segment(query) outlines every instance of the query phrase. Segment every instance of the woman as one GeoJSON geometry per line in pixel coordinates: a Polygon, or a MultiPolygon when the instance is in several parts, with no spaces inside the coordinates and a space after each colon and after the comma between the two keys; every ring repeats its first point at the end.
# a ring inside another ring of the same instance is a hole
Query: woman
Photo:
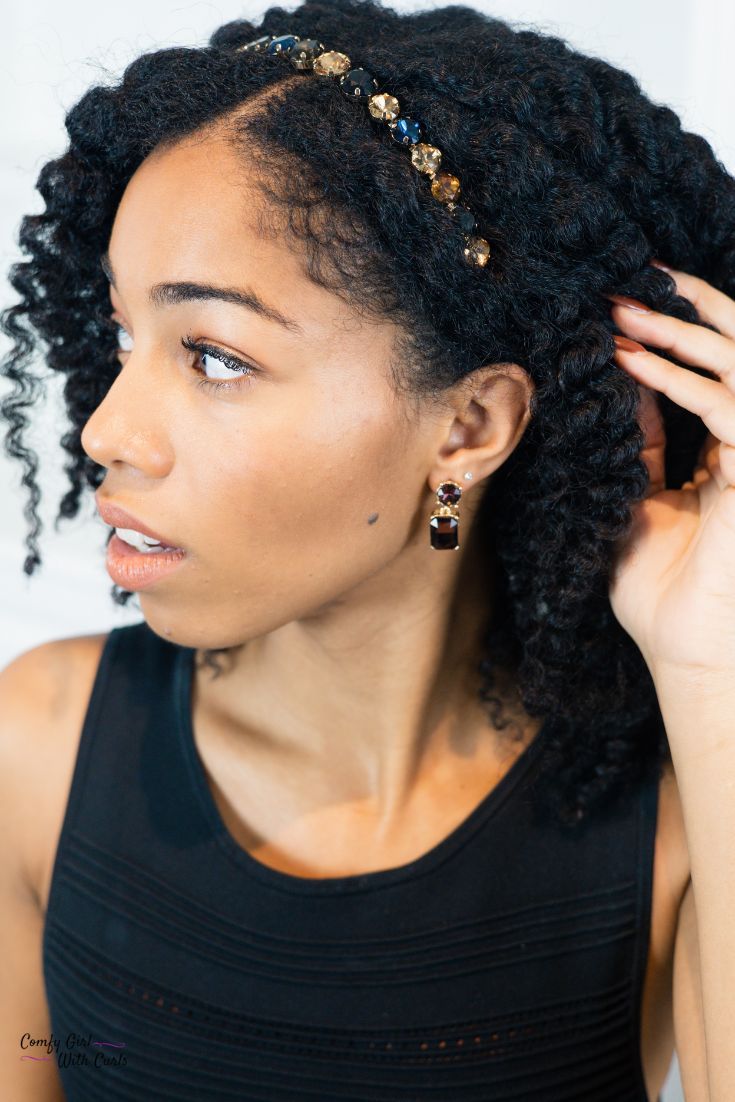
{"type": "MultiPolygon", "coordinates": [[[[106,563],[120,604],[138,593],[143,621],[104,634],[51,641],[18,657],[2,673],[4,827],[17,844],[5,858],[5,931],[15,982],[4,986],[4,1033],[24,1038],[8,1059],[14,1098],[207,1099],[657,1099],[676,1044],[688,1099],[725,1098],[727,1067],[716,1023],[728,1007],[711,966],[699,973],[698,947],[728,964],[704,833],[724,819],[722,801],[702,797],[726,766],[686,765],[694,715],[705,751],[724,730],[730,674],[723,652],[735,618],[728,606],[724,442],[734,443],[731,381],[720,376],[735,335],[735,186],[702,138],[683,132],[673,111],[650,103],[631,76],[550,36],[516,29],[460,4],[404,16],[373,3],[338,0],[224,25],[203,49],[164,48],[134,60],[117,86],[92,88],[68,114],[69,150],[40,173],[46,212],[24,218],[20,242],[31,257],[11,274],[22,301],[3,316],[15,345],[3,368],[16,390],[4,403],[7,453],[21,460],[36,509],[35,458],[21,436],[37,394],[27,361],[39,333],[51,368],[66,373],[70,489],[60,515],[75,516],[86,485],[110,529],[106,563]],[[694,913],[693,868],[708,919],[704,943],[694,913]],[[701,571],[698,543],[718,569],[701,571]]],[[[35,511],[25,572],[39,564],[35,511]]]]}

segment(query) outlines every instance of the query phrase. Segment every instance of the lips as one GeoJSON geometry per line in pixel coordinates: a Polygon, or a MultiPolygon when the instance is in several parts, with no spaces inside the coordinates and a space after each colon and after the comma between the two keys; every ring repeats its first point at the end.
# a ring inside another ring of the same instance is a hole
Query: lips
{"type": "Polygon", "coordinates": [[[122,528],[132,528],[167,547],[183,550],[174,539],[153,530],[143,522],[117,505],[95,494],[95,499],[100,517],[111,527],[122,528]]]}

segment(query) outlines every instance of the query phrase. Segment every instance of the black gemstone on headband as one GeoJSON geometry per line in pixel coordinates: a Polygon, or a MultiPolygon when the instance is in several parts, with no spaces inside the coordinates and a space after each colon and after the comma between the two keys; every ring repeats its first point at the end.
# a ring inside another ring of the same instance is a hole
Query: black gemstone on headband
{"type": "Polygon", "coordinates": [[[325,51],[322,43],[315,39],[307,39],[299,40],[285,52],[289,58],[294,68],[301,70],[312,70],[315,58],[325,51]]]}
{"type": "Polygon", "coordinates": [[[467,234],[473,233],[477,225],[475,217],[468,208],[459,204],[455,204],[448,208],[452,217],[459,225],[462,231],[467,234]]]}
{"type": "Polygon", "coordinates": [[[342,92],[350,99],[363,99],[377,93],[379,89],[378,83],[372,75],[362,68],[355,68],[350,70],[340,78],[338,83],[342,92]]]}

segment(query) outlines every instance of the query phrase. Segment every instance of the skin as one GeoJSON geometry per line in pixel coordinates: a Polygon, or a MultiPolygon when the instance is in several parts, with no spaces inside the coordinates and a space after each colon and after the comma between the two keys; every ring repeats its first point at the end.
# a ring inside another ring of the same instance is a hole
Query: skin
{"type": "Polygon", "coordinates": [[[388,849],[411,819],[417,823],[449,801],[463,801],[465,814],[481,797],[499,761],[486,712],[475,698],[473,645],[491,603],[491,562],[477,551],[472,520],[488,480],[515,449],[528,422],[533,383],[516,364],[486,365],[435,403],[411,411],[395,391],[388,368],[397,332],[393,321],[367,320],[306,278],[293,240],[259,234],[253,218],[263,196],[248,187],[241,156],[216,131],[152,153],[135,172],[119,204],[108,246],[118,289],[110,288],[112,316],[129,333],[118,377],[83,429],[82,445],[89,456],[108,470],[100,492],[187,550],[188,558],[176,572],[139,593],[141,611],[153,631],[177,644],[199,648],[243,645],[219,678],[197,668],[194,689],[202,730],[209,730],[211,760],[250,787],[274,833],[299,817],[348,808],[361,823],[360,843],[388,849]],[[260,297],[299,322],[305,332],[296,334],[236,304],[194,300],[156,308],[146,300],[150,284],[178,279],[255,289],[260,297]],[[459,551],[430,550],[428,527],[438,485],[447,478],[461,484],[459,551]],[[195,364],[212,378],[230,377],[218,360],[183,349],[179,340],[188,334],[258,366],[258,373],[231,390],[201,389],[195,364]]]}

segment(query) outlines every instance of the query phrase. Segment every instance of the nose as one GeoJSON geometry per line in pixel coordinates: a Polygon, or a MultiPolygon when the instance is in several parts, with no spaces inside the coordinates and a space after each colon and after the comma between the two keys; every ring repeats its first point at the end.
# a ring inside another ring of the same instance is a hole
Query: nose
{"type": "Polygon", "coordinates": [[[166,477],[173,463],[173,451],[167,426],[173,422],[166,417],[167,404],[153,394],[155,372],[146,370],[141,358],[131,352],[100,403],[85,423],[80,439],[83,450],[95,463],[108,468],[121,464],[133,467],[152,478],[166,477]]]}

